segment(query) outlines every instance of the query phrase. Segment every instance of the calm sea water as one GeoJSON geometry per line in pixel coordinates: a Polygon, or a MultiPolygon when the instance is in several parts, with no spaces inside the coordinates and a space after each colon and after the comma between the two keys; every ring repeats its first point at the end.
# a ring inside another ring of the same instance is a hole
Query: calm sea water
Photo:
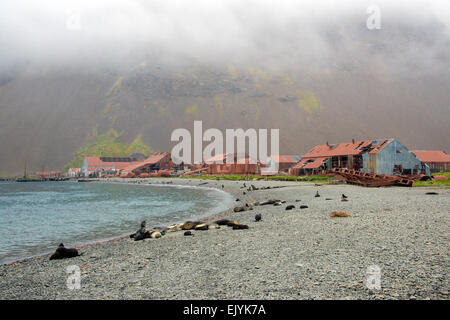
{"type": "Polygon", "coordinates": [[[234,201],[230,195],[216,189],[148,185],[96,183],[58,182],[41,182],[20,183],[0,182],[0,264],[7,263],[28,257],[53,251],[61,241],[70,247],[130,234],[138,229],[141,221],[146,219],[148,227],[169,224],[202,217],[220,212],[230,207],[234,201]]]}

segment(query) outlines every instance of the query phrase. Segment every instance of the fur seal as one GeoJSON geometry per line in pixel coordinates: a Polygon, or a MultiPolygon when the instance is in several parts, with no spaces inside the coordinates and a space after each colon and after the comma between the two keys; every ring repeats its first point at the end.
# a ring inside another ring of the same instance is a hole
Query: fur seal
{"type": "Polygon", "coordinates": [[[234,224],[233,226],[233,230],[248,229],[249,229],[248,225],[238,224],[234,224]]]}
{"type": "Polygon", "coordinates": [[[193,229],[198,225],[203,223],[199,221],[198,221],[187,221],[181,226],[182,230],[189,230],[193,229]]]}
{"type": "Polygon", "coordinates": [[[309,207],[306,205],[302,205],[298,208],[303,209],[305,209],[309,207]]]}
{"type": "Polygon", "coordinates": [[[438,195],[438,193],[436,192],[427,192],[424,194],[429,195],[438,195]]]}
{"type": "Polygon", "coordinates": [[[287,210],[291,210],[295,208],[295,206],[293,205],[289,205],[284,209],[287,210]]]}
{"type": "Polygon", "coordinates": [[[157,238],[161,238],[162,235],[161,232],[153,230],[151,231],[150,232],[150,238],[156,239],[157,238]]]}
{"type": "Polygon", "coordinates": [[[209,225],[205,223],[200,224],[196,225],[194,229],[197,230],[209,230],[209,225]]]}
{"type": "Polygon", "coordinates": [[[191,231],[185,231],[184,234],[184,236],[194,236],[191,231]]]}
{"type": "Polygon", "coordinates": [[[59,259],[70,258],[75,257],[80,255],[77,249],[75,248],[65,248],[63,243],[60,243],[54,254],[53,253],[50,257],[50,260],[59,259]]]}
{"type": "Polygon", "coordinates": [[[255,215],[255,222],[258,222],[262,220],[262,215],[259,213],[255,215]]]}
{"type": "Polygon", "coordinates": [[[269,200],[268,200],[259,204],[262,206],[263,205],[268,205],[272,204],[272,205],[279,202],[281,203],[281,200],[271,199],[269,200]]]}
{"type": "Polygon", "coordinates": [[[134,238],[134,241],[137,241],[145,239],[150,237],[150,233],[146,228],[146,222],[145,220],[141,222],[141,224],[140,228],[134,235],[134,237],[130,236],[130,238],[134,238]]]}
{"type": "Polygon", "coordinates": [[[227,219],[222,219],[215,221],[216,224],[220,226],[223,225],[229,225],[227,224],[231,222],[231,221],[227,219]]]}

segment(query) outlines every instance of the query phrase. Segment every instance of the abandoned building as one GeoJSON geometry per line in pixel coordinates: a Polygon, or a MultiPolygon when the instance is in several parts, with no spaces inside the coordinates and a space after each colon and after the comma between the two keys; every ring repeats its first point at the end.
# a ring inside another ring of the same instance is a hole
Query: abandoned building
{"type": "Polygon", "coordinates": [[[271,155],[266,164],[266,166],[270,167],[271,165],[271,161],[275,162],[278,166],[278,171],[281,172],[287,172],[301,160],[301,156],[299,155],[271,155]]]}
{"type": "Polygon", "coordinates": [[[143,161],[135,162],[125,167],[122,171],[126,173],[133,173],[137,175],[145,173],[151,173],[160,170],[168,170],[173,169],[174,165],[171,158],[171,154],[167,152],[156,152],[143,161]]]}
{"type": "Polygon", "coordinates": [[[450,171],[450,155],[444,151],[440,150],[412,150],[411,152],[421,161],[429,166],[432,173],[435,172],[446,172],[450,171]]]}
{"type": "Polygon", "coordinates": [[[291,175],[307,175],[320,173],[324,170],[331,170],[335,168],[345,168],[363,172],[388,175],[399,174],[430,174],[430,168],[419,160],[415,155],[395,139],[386,139],[382,140],[368,140],[357,142],[354,141],[346,143],[334,144],[328,144],[316,146],[303,156],[299,163],[290,170],[291,175]]]}
{"type": "Polygon", "coordinates": [[[86,157],[83,162],[80,172],[80,175],[86,177],[91,176],[100,177],[105,176],[110,174],[112,175],[116,174],[125,168],[137,162],[136,159],[129,157],[124,158],[118,157],[86,157]]]}
{"type": "Polygon", "coordinates": [[[206,167],[205,173],[212,174],[224,174],[228,175],[232,174],[247,175],[256,175],[260,174],[260,165],[255,158],[253,159],[247,155],[242,156],[243,160],[241,162],[243,163],[238,163],[238,153],[232,154],[223,154],[217,155],[207,160],[206,163],[210,163],[206,167]]]}

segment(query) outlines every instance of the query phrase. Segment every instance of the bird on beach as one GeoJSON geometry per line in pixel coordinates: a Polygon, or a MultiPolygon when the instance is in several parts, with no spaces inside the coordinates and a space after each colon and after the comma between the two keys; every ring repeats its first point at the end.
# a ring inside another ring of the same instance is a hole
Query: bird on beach
{"type": "Polygon", "coordinates": [[[348,201],[347,197],[348,198],[345,194],[342,194],[341,197],[341,201],[348,201]]]}
{"type": "Polygon", "coordinates": [[[222,183],[222,191],[224,189],[224,185],[222,183]]]}
{"type": "Polygon", "coordinates": [[[258,222],[262,220],[262,215],[259,213],[255,215],[255,222],[258,222]]]}
{"type": "Polygon", "coordinates": [[[318,191],[316,191],[315,197],[320,197],[320,195],[318,191]]]}

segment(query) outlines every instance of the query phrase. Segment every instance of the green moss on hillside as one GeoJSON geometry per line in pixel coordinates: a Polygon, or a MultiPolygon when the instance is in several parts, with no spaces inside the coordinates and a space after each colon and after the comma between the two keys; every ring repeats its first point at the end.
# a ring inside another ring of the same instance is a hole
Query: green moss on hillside
{"type": "Polygon", "coordinates": [[[126,145],[121,142],[116,141],[121,134],[117,133],[114,129],[111,129],[107,132],[103,134],[98,134],[95,128],[92,137],[93,142],[85,144],[73,154],[73,159],[64,167],[64,171],[66,171],[70,168],[78,168],[82,166],[84,158],[89,156],[108,157],[126,157],[134,153],[141,153],[147,155],[151,154],[151,148],[146,145],[141,141],[141,137],[139,136],[132,142],[128,145],[126,145]]]}

